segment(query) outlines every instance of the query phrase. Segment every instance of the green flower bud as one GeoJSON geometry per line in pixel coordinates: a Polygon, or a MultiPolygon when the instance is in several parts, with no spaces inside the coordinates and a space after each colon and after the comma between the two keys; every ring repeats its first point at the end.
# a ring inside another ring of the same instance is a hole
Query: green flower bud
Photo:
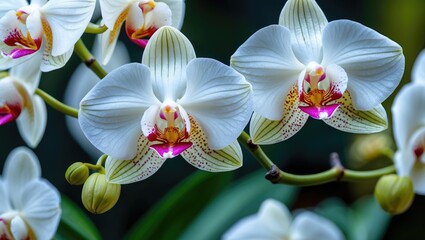
{"type": "Polygon", "coordinates": [[[71,165],[70,165],[66,171],[65,176],[66,180],[72,185],[82,185],[87,179],[89,175],[89,168],[81,162],[76,162],[71,165]]]}
{"type": "Polygon", "coordinates": [[[103,213],[111,209],[115,205],[118,200],[120,195],[121,185],[107,182],[105,174],[98,173],[94,173],[89,176],[83,186],[82,193],[82,202],[86,209],[91,212],[97,214],[103,213]]]}
{"type": "Polygon", "coordinates": [[[383,209],[387,212],[391,214],[400,214],[406,211],[411,205],[413,201],[414,197],[414,189],[413,184],[410,177],[406,176],[402,177],[395,174],[386,175],[381,177],[375,187],[375,197],[383,209]]]}

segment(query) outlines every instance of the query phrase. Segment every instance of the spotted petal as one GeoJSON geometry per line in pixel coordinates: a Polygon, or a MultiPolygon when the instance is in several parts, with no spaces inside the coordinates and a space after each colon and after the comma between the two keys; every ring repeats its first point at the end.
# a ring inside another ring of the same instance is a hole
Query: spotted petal
{"type": "Polygon", "coordinates": [[[282,119],[283,113],[283,109],[281,106],[290,90],[297,81],[299,75],[305,67],[296,58],[289,43],[291,37],[291,33],[287,28],[275,25],[266,27],[253,34],[246,42],[241,45],[231,58],[231,66],[244,75],[248,82],[252,84],[253,89],[254,111],[262,116],[272,120],[278,120],[282,119]]]}
{"type": "Polygon", "coordinates": [[[180,154],[186,161],[195,167],[202,170],[213,172],[217,172],[228,171],[236,169],[242,166],[242,152],[240,146],[237,141],[235,141],[226,147],[220,150],[212,150],[208,145],[207,138],[203,130],[197,121],[193,117],[189,116],[191,124],[190,140],[193,145],[180,154]]]}
{"type": "Polygon", "coordinates": [[[254,143],[259,144],[272,144],[280,142],[285,140],[291,137],[301,129],[304,125],[308,119],[309,115],[303,112],[298,108],[299,104],[298,97],[298,90],[295,84],[292,89],[288,95],[283,105],[284,110],[284,114],[282,119],[277,121],[275,120],[269,120],[254,112],[250,125],[250,134],[254,143]]]}
{"type": "Polygon", "coordinates": [[[140,134],[137,145],[137,155],[133,158],[129,160],[120,160],[109,157],[107,158],[105,167],[107,180],[112,183],[122,184],[126,184],[135,182],[143,180],[147,178],[153,174],[161,167],[165,160],[159,156],[157,152],[149,147],[151,143],[147,138],[140,134]]]}
{"type": "Polygon", "coordinates": [[[420,54],[417,57],[412,70],[412,81],[416,83],[420,83],[425,84],[425,50],[422,50],[420,54]]]}
{"type": "Polygon", "coordinates": [[[178,30],[170,26],[165,26],[156,31],[149,41],[143,54],[142,63],[148,66],[151,71],[153,82],[153,90],[160,101],[164,101],[168,98],[173,99],[178,99],[182,97],[186,88],[186,81],[185,76],[186,65],[195,57],[195,53],[193,47],[188,39],[178,30]]]}
{"type": "Polygon", "coordinates": [[[44,134],[47,123],[47,112],[45,104],[43,100],[39,96],[33,95],[28,99],[32,102],[28,103],[21,113],[21,114],[17,120],[17,126],[21,136],[24,140],[31,148],[35,148],[41,140],[44,134]]]}
{"type": "Polygon", "coordinates": [[[233,69],[213,59],[202,59],[198,58],[193,60],[188,64],[186,73],[187,81],[187,85],[186,92],[183,97],[178,103],[182,105],[188,113],[195,118],[205,132],[210,149],[220,149],[225,147],[235,141],[247,124],[252,113],[252,106],[251,85],[245,81],[244,77],[233,69]]]}
{"type": "Polygon", "coordinates": [[[52,55],[57,56],[67,53],[74,45],[84,32],[93,14],[96,1],[94,0],[50,0],[42,7],[43,16],[46,20],[53,34],[52,55]]]}
{"type": "Polygon", "coordinates": [[[328,23],[326,17],[318,5],[315,0],[291,0],[286,3],[279,17],[279,24],[288,28],[291,32],[292,37],[291,40],[293,50],[299,61],[306,65],[311,61],[320,62],[322,57],[322,32],[327,23],[328,23]]]}
{"type": "Polygon", "coordinates": [[[382,131],[386,129],[388,125],[388,122],[386,112],[382,105],[378,105],[378,106],[368,111],[362,111],[356,110],[353,106],[350,94],[347,90],[341,99],[337,101],[340,105],[332,117],[328,119],[322,120],[329,125],[339,130],[347,132],[356,133],[373,133],[382,131]]]}
{"type": "Polygon", "coordinates": [[[141,128],[140,121],[145,110],[152,105],[161,105],[154,95],[151,88],[150,75],[149,69],[145,66],[137,63],[131,63],[123,66],[112,71],[89,92],[80,103],[79,122],[84,133],[93,145],[103,152],[117,159],[131,159],[137,154],[137,140],[141,133],[141,128]]]}
{"type": "Polygon", "coordinates": [[[400,82],[404,69],[404,57],[402,53],[402,48],[396,43],[375,31],[358,23],[347,20],[337,20],[329,23],[323,31],[323,65],[337,64],[344,69],[348,77],[348,89],[351,94],[354,108],[358,110],[370,110],[385,100],[394,90],[400,82]]]}

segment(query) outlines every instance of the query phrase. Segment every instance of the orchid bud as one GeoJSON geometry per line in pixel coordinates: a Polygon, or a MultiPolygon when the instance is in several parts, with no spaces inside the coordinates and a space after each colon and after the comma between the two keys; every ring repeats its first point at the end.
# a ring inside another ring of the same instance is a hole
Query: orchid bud
{"type": "Polygon", "coordinates": [[[387,212],[391,214],[400,214],[406,211],[411,205],[413,201],[414,197],[414,189],[412,181],[410,177],[404,176],[399,176],[395,174],[386,175],[381,177],[375,187],[375,197],[383,209],[387,212]]]}
{"type": "Polygon", "coordinates": [[[89,176],[89,169],[86,165],[81,162],[76,162],[71,165],[70,165],[66,171],[65,176],[66,180],[72,185],[82,185],[86,181],[89,176]]]}
{"type": "Polygon", "coordinates": [[[89,176],[83,186],[82,193],[82,200],[83,204],[87,210],[93,213],[98,214],[103,213],[111,209],[115,205],[118,200],[120,195],[121,185],[107,182],[105,174],[98,173],[94,173],[89,176]]]}

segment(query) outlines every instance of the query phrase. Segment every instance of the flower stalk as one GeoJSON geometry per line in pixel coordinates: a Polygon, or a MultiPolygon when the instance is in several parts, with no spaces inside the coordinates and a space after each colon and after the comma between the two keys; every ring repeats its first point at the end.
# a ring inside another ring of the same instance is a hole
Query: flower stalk
{"type": "Polygon", "coordinates": [[[98,25],[93,23],[89,23],[85,30],[85,33],[94,34],[101,34],[105,32],[108,28],[107,29],[106,25],[98,25]]]}
{"type": "Polygon", "coordinates": [[[44,91],[38,88],[35,90],[35,94],[36,94],[42,98],[46,103],[56,110],[66,115],[76,118],[78,118],[78,110],[67,105],[66,105],[53,97],[44,91]]]}
{"type": "Polygon", "coordinates": [[[84,43],[80,38],[75,45],[74,51],[82,60],[86,65],[88,67],[100,78],[102,79],[108,74],[96,59],[87,48],[84,43]]]}

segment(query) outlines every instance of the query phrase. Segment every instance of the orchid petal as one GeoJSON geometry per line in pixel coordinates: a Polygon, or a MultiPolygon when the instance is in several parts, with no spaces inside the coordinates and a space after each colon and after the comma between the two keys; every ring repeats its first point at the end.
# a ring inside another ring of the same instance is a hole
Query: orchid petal
{"type": "Polygon", "coordinates": [[[410,176],[414,165],[416,160],[416,157],[413,152],[412,149],[405,147],[407,148],[400,149],[395,153],[394,158],[394,163],[396,170],[397,174],[400,176],[410,176]]]}
{"type": "Polygon", "coordinates": [[[166,3],[171,10],[172,14],[172,26],[180,30],[183,24],[183,23],[185,12],[185,4],[184,0],[162,0],[162,2],[166,3]]]}
{"type": "Polygon", "coordinates": [[[235,141],[226,147],[220,150],[214,150],[209,147],[205,133],[199,124],[195,119],[189,116],[191,124],[190,139],[193,145],[180,154],[186,161],[192,165],[197,168],[205,171],[216,172],[228,171],[236,169],[242,166],[242,152],[240,146],[237,141],[235,141]]]}
{"type": "Polygon", "coordinates": [[[153,82],[153,90],[158,99],[163,102],[167,99],[178,99],[182,97],[186,89],[185,70],[186,65],[195,57],[195,53],[193,47],[188,39],[178,30],[170,26],[165,26],[156,31],[149,41],[143,54],[142,63],[146,65],[150,68],[153,82]]]}
{"type": "Polygon", "coordinates": [[[291,46],[286,43],[290,41],[290,33],[287,28],[280,26],[268,26],[254,33],[246,42],[241,45],[231,58],[231,66],[244,75],[248,82],[252,83],[253,89],[254,111],[266,118],[273,120],[278,120],[282,119],[283,113],[282,103],[284,102],[287,95],[297,80],[304,67],[296,58],[292,51],[291,46]]]}
{"type": "Polygon", "coordinates": [[[136,155],[137,145],[136,147],[137,140],[141,134],[141,128],[140,123],[144,111],[149,107],[153,105],[160,105],[159,101],[155,97],[150,87],[150,75],[149,70],[146,66],[136,63],[132,63],[123,66],[111,72],[88,93],[80,103],[79,122],[84,133],[93,145],[103,152],[115,158],[122,159],[131,159],[136,155]]]}
{"type": "Polygon", "coordinates": [[[41,140],[44,134],[47,123],[47,112],[45,104],[41,97],[35,95],[30,97],[32,103],[29,105],[32,107],[25,107],[21,114],[17,120],[17,126],[21,136],[24,140],[31,148],[35,148],[41,140]]]}
{"type": "Polygon", "coordinates": [[[14,239],[28,239],[28,230],[25,223],[23,219],[18,215],[19,216],[16,216],[11,220],[10,227],[12,235],[14,239]]]}
{"type": "Polygon", "coordinates": [[[100,55],[101,63],[105,65],[108,64],[111,59],[113,53],[116,46],[119,35],[120,30],[123,23],[127,17],[129,9],[125,9],[125,10],[119,18],[113,28],[108,28],[104,33],[100,35],[101,47],[101,53],[100,55]]]}
{"type": "Polygon", "coordinates": [[[28,94],[24,86],[20,84],[13,78],[9,76],[0,80],[0,125],[2,125],[13,121],[17,119],[22,111],[23,107],[24,107],[25,101],[28,97],[28,94]]]}
{"type": "Polygon", "coordinates": [[[115,29],[117,24],[121,25],[122,23],[125,19],[127,15],[126,11],[128,11],[128,8],[130,4],[134,2],[133,0],[99,0],[100,4],[102,17],[105,24],[108,28],[109,29],[115,29]]]}
{"type": "MultiPolygon", "coordinates": [[[[2,213],[10,211],[12,209],[10,203],[9,197],[9,193],[6,191],[4,183],[0,177],[0,213],[2,213]]],[[[0,217],[0,225],[2,224],[1,219],[0,217]]],[[[1,232],[1,226],[0,228],[0,234],[1,232]]],[[[1,237],[1,233],[0,235],[1,237]]]]}
{"type": "Polygon", "coordinates": [[[314,213],[305,211],[296,216],[293,223],[291,227],[291,239],[315,239],[338,240],[343,240],[344,236],[337,226],[332,222],[314,213]]]}
{"type": "Polygon", "coordinates": [[[20,209],[23,214],[23,216],[34,233],[37,239],[52,239],[55,233],[59,223],[61,213],[60,204],[60,196],[55,187],[45,180],[34,180],[36,181],[29,182],[21,196],[20,202],[23,206],[20,209]]]}
{"type": "Polygon", "coordinates": [[[280,142],[285,140],[291,137],[301,129],[304,125],[308,119],[309,115],[303,112],[298,108],[299,104],[298,97],[298,91],[296,85],[294,85],[287,97],[284,103],[284,114],[282,119],[278,121],[272,120],[265,118],[254,112],[250,125],[250,134],[252,138],[253,143],[262,145],[265,144],[272,144],[280,142]]]}
{"type": "Polygon", "coordinates": [[[44,54],[42,56],[40,70],[43,72],[48,72],[63,67],[68,61],[72,55],[73,51],[73,47],[67,52],[62,55],[56,56],[51,55],[49,51],[49,48],[46,47],[44,50],[44,54]]]}
{"type": "Polygon", "coordinates": [[[50,53],[54,56],[62,55],[68,52],[74,45],[84,32],[93,14],[96,0],[50,0],[42,8],[43,15],[49,25],[53,35],[52,52],[50,53]]]}
{"type": "Polygon", "coordinates": [[[321,62],[322,54],[322,32],[327,23],[328,23],[326,17],[318,5],[314,0],[296,0],[292,1],[287,1],[287,2],[281,12],[279,19],[279,24],[286,27],[291,31],[292,35],[291,41],[293,50],[299,61],[306,65],[310,62],[314,61],[317,62],[321,62]]]}
{"type": "Polygon", "coordinates": [[[398,148],[403,148],[407,145],[410,138],[416,130],[425,125],[425,112],[424,108],[425,98],[425,86],[420,84],[407,84],[401,89],[395,98],[391,109],[393,118],[393,131],[395,140],[398,148]]]}
{"type": "Polygon", "coordinates": [[[388,125],[388,121],[387,117],[386,112],[382,105],[379,105],[372,109],[368,111],[361,111],[357,110],[353,107],[351,98],[350,94],[347,90],[343,95],[344,96],[337,101],[340,105],[332,117],[328,119],[323,119],[324,122],[333,127],[339,130],[352,133],[374,133],[382,131],[386,129],[388,125]]]}
{"type": "Polygon", "coordinates": [[[0,4],[0,16],[4,16],[7,12],[11,10],[15,10],[20,9],[20,8],[28,5],[28,2],[25,0],[14,0],[12,1],[1,1],[0,4]]]}
{"type": "Polygon", "coordinates": [[[369,110],[381,103],[391,94],[400,82],[404,69],[404,57],[402,53],[402,48],[396,43],[375,31],[358,23],[347,20],[338,20],[328,24],[324,30],[323,35],[323,65],[328,65],[334,63],[342,67],[346,72],[348,76],[348,88],[352,97],[354,108],[358,110],[369,110]]]}
{"type": "Polygon", "coordinates": [[[247,124],[252,113],[252,101],[251,94],[252,92],[251,85],[245,81],[244,77],[233,69],[213,59],[204,59],[198,58],[191,61],[187,67],[187,87],[186,92],[178,103],[182,105],[188,113],[195,118],[205,132],[210,149],[220,149],[225,147],[235,141],[247,124]]]}
{"type": "Polygon", "coordinates": [[[157,171],[161,167],[165,160],[158,155],[157,152],[150,148],[151,143],[144,135],[140,135],[138,140],[137,147],[137,155],[133,158],[129,160],[120,160],[108,157],[105,164],[107,180],[112,183],[119,184],[126,184],[135,182],[143,180],[149,177],[157,171]]]}
{"type": "Polygon", "coordinates": [[[425,84],[425,50],[422,50],[420,54],[417,57],[413,66],[412,73],[412,80],[413,82],[425,84]]]}
{"type": "Polygon", "coordinates": [[[40,60],[42,52],[43,51],[39,51],[34,54],[37,55],[41,55],[39,56],[35,56],[22,63],[15,66],[10,69],[9,74],[15,78],[25,86],[26,86],[29,93],[33,94],[38,87],[41,76],[40,65],[41,65],[40,60]]]}
{"type": "Polygon", "coordinates": [[[40,165],[38,159],[32,151],[25,147],[18,147],[13,150],[8,156],[5,163],[3,173],[5,189],[10,195],[10,199],[17,208],[16,203],[19,203],[21,195],[25,189],[27,184],[32,180],[40,178],[41,172],[40,165]]]}
{"type": "Polygon", "coordinates": [[[41,14],[39,10],[37,8],[35,11],[31,12],[28,16],[26,20],[26,26],[28,30],[28,31],[33,39],[40,39],[42,38],[43,30],[43,24],[41,18],[41,14]]]}

